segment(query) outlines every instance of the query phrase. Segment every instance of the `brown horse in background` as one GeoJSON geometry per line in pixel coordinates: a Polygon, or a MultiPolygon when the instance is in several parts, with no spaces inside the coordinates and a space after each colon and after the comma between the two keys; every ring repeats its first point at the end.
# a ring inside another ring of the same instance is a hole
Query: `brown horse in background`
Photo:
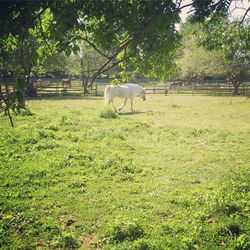
{"type": "Polygon", "coordinates": [[[71,83],[70,79],[62,79],[62,87],[67,87],[67,86],[71,87],[71,83]]]}

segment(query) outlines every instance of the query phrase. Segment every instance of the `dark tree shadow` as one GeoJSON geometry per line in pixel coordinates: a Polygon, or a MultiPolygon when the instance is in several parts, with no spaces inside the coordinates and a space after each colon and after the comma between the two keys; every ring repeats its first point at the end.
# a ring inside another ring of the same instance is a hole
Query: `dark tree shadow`
{"type": "Polygon", "coordinates": [[[100,100],[104,98],[101,96],[94,96],[72,95],[62,95],[58,96],[52,95],[45,95],[43,96],[31,97],[27,97],[26,100],[49,100],[53,101],[60,100],[92,100],[100,100]]]}

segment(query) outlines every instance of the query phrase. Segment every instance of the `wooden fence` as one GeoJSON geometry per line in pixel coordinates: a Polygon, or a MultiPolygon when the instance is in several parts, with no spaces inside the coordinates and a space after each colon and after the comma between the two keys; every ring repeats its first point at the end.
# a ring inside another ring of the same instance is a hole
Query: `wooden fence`
{"type": "Polygon", "coordinates": [[[13,92],[14,88],[12,85],[4,84],[5,85],[0,84],[0,108],[2,108],[6,105],[7,95],[8,97],[10,93],[13,92]]]}
{"type": "MultiPolygon", "coordinates": [[[[146,94],[160,94],[164,95],[173,94],[184,94],[197,95],[195,94],[204,95],[233,95],[233,84],[224,84],[220,83],[212,84],[192,84],[170,88],[170,84],[162,84],[141,84],[146,90],[146,94]]],[[[34,88],[38,97],[48,96],[69,95],[81,96],[84,95],[84,92],[80,81],[73,81],[71,87],[63,87],[60,82],[45,82],[39,85],[34,84],[34,88]]],[[[95,83],[86,95],[103,96],[106,84],[99,83],[95,83]]],[[[250,83],[243,83],[239,88],[239,95],[250,95],[250,83]]],[[[5,85],[0,83],[0,90],[4,95],[5,89],[5,85]]],[[[12,84],[8,84],[9,89],[11,92],[14,88],[12,84]]]]}
{"type": "MultiPolygon", "coordinates": [[[[172,89],[168,92],[171,94],[189,94],[196,95],[194,94],[205,95],[216,95],[220,96],[225,95],[233,95],[234,91],[233,85],[228,83],[226,84],[219,83],[217,84],[200,84],[186,85],[172,89]]],[[[239,87],[238,92],[239,95],[244,95],[249,96],[250,94],[250,84],[248,83],[244,83],[239,87]]]]}
{"type": "MultiPolygon", "coordinates": [[[[169,90],[168,89],[167,85],[155,85],[149,84],[151,85],[146,85],[140,84],[145,87],[146,93],[147,94],[162,94],[167,95],[169,90]]],[[[104,90],[106,85],[104,84],[95,84],[93,87],[93,88],[95,95],[99,96],[103,96],[104,94],[104,90]]]]}
{"type": "Polygon", "coordinates": [[[169,91],[169,88],[166,86],[168,85],[162,86],[155,85],[151,87],[149,86],[145,86],[146,94],[162,94],[167,95],[169,91]]]}

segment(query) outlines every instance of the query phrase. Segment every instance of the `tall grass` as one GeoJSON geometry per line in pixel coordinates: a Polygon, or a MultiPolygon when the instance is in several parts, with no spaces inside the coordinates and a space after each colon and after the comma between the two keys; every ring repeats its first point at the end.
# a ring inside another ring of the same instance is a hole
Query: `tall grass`
{"type": "Polygon", "coordinates": [[[99,115],[102,118],[109,119],[113,119],[118,118],[118,113],[112,108],[108,106],[105,106],[101,111],[99,115]]]}

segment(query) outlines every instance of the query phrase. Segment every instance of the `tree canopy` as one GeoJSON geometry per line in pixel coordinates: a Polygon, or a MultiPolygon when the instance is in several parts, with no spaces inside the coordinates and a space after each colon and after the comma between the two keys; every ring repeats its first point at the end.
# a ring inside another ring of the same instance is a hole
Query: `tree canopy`
{"type": "Polygon", "coordinates": [[[43,37],[49,47],[51,39],[56,41],[56,47],[69,55],[72,51],[76,52],[80,49],[77,44],[80,40],[84,41],[95,50],[103,56],[106,60],[100,68],[93,73],[93,79],[110,68],[119,64],[124,68],[130,68],[132,64],[136,71],[141,72],[149,76],[156,76],[162,78],[166,78],[171,70],[175,67],[173,63],[176,51],[179,45],[180,37],[176,29],[175,24],[180,22],[180,13],[181,9],[191,5],[194,16],[194,20],[200,21],[218,12],[227,13],[232,2],[228,0],[194,0],[190,3],[186,5],[181,1],[161,0],[152,0],[148,1],[140,0],[127,1],[123,0],[97,0],[87,1],[77,0],[73,1],[61,0],[45,0],[41,1],[1,1],[0,6],[0,33],[1,37],[0,42],[3,48],[15,47],[14,39],[21,39],[26,36],[28,29],[40,25],[40,30],[43,37]],[[45,30],[44,26],[44,22],[47,26],[45,30]]]}

